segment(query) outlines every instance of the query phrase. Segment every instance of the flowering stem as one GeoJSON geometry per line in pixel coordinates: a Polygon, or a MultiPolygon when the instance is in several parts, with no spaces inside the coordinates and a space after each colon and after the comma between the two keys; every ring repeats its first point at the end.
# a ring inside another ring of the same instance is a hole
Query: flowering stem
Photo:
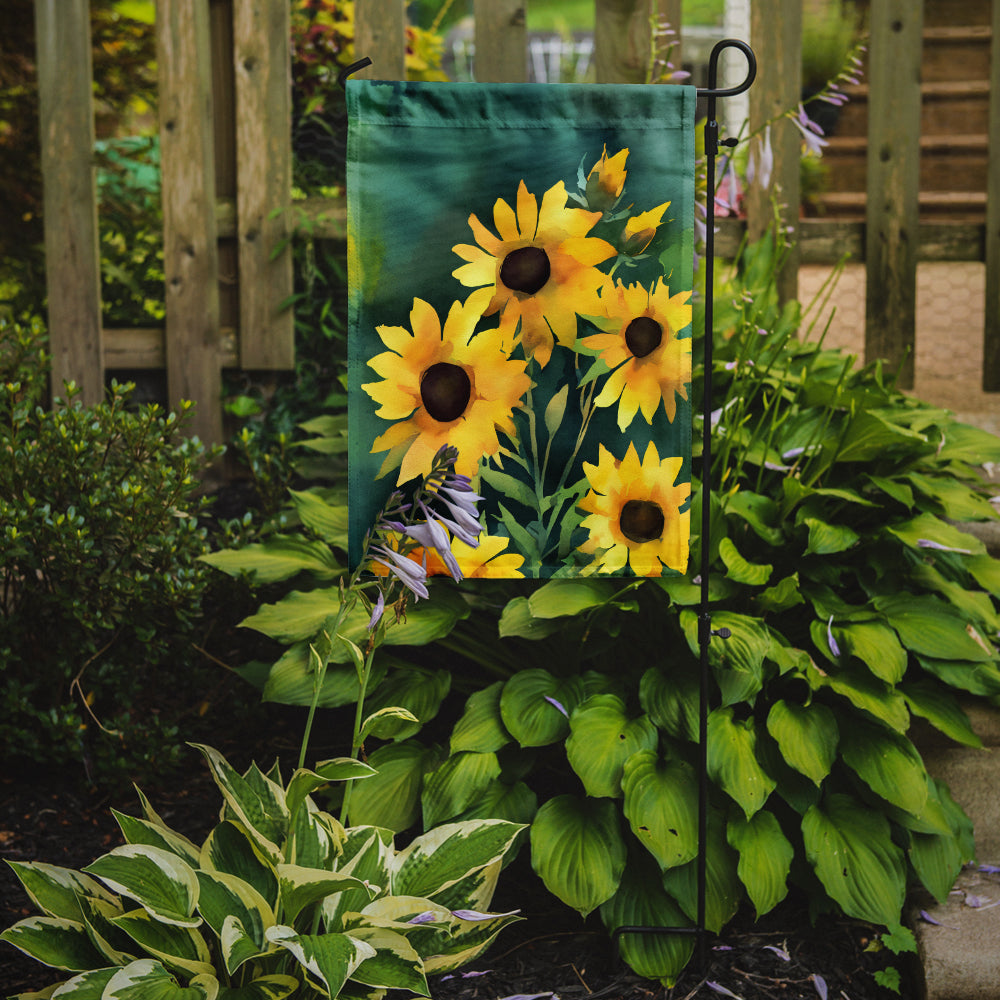
{"type": "MultiPolygon", "coordinates": [[[[360,754],[363,743],[362,731],[364,720],[364,706],[376,644],[373,636],[369,641],[359,682],[359,691],[354,719],[352,736],[351,757],[358,759],[360,754]]],[[[347,825],[351,793],[354,782],[346,782],[340,815],[340,821],[342,825],[347,825]]]]}

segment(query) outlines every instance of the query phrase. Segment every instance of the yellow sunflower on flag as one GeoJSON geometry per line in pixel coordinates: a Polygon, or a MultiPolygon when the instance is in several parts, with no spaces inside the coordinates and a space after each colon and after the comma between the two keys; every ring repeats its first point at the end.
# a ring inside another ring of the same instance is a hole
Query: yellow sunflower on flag
{"type": "Polygon", "coordinates": [[[661,461],[654,443],[650,442],[640,463],[634,443],[630,442],[624,458],[618,461],[603,445],[599,445],[598,464],[582,463],[591,490],[577,506],[588,513],[581,526],[589,531],[589,537],[578,549],[585,554],[597,555],[598,570],[610,573],[623,569],[627,565],[636,576],[661,576],[663,565],[682,573],[687,566],[690,511],[679,511],[690,495],[690,482],[675,483],[682,466],[682,458],[670,456],[661,461]]]}
{"type": "Polygon", "coordinates": [[[612,207],[623,192],[626,178],[625,162],[629,154],[629,148],[624,148],[609,159],[605,144],[601,157],[594,165],[588,175],[585,190],[586,199],[589,207],[606,211],[612,207]]]}
{"type": "Polygon", "coordinates": [[[582,338],[581,346],[598,352],[598,357],[612,370],[595,401],[596,406],[607,407],[618,403],[617,423],[624,432],[639,410],[650,424],[661,400],[669,420],[673,422],[676,412],[676,396],[687,399],[687,384],[691,378],[691,338],[678,338],[678,332],[691,323],[690,290],[671,295],[668,288],[660,278],[650,291],[640,284],[626,285],[607,283],[601,295],[603,318],[590,317],[603,332],[582,338]]]}
{"type": "Polygon", "coordinates": [[[378,405],[376,416],[395,422],[373,442],[371,453],[389,451],[379,476],[400,464],[397,485],[430,471],[435,454],[446,443],[459,449],[454,471],[462,475],[474,475],[481,457],[495,454],[500,448],[498,431],[513,439],[516,431],[512,415],[531,385],[526,361],[512,359],[504,350],[499,329],[474,332],[482,313],[473,302],[453,303],[442,327],[437,311],[425,301],[415,297],[410,315],[411,330],[397,326],[378,326],[377,333],[388,350],[373,357],[368,364],[383,380],[361,386],[378,405]]]}
{"type": "Polygon", "coordinates": [[[522,180],[518,189],[515,209],[499,198],[494,207],[495,236],[473,213],[468,221],[478,245],[456,244],[452,250],[466,262],[452,273],[464,286],[477,289],[468,298],[485,315],[500,314],[500,331],[511,342],[520,321],[520,340],[526,356],[535,358],[543,368],[548,362],[555,342],[571,348],[576,339],[577,313],[587,315],[598,309],[598,292],[607,276],[595,267],[617,253],[607,241],[586,235],[601,218],[601,213],[567,207],[567,192],[561,181],[544,193],[541,208],[522,180]]]}

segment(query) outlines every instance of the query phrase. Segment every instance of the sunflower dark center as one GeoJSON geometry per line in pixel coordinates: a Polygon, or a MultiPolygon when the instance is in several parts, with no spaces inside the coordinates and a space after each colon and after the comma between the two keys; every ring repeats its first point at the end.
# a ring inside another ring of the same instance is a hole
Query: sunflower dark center
{"type": "Polygon", "coordinates": [[[654,502],[647,500],[628,500],[622,508],[619,520],[619,526],[622,533],[629,540],[638,543],[648,542],[662,537],[665,525],[665,518],[661,507],[654,502]]]}
{"type": "Polygon", "coordinates": [[[649,316],[641,316],[633,319],[626,328],[625,333],[626,344],[633,356],[637,358],[642,358],[647,356],[659,346],[662,341],[662,326],[649,316]]]}
{"type": "Polygon", "coordinates": [[[507,254],[500,268],[500,279],[508,289],[533,295],[540,290],[549,279],[551,272],[550,262],[545,251],[537,247],[529,246],[517,249],[507,254]]]}
{"type": "Polygon", "coordinates": [[[448,362],[440,362],[432,365],[423,372],[420,382],[420,390],[421,400],[428,414],[437,421],[446,422],[455,420],[465,412],[471,396],[471,383],[468,375],[462,367],[448,362]]]}

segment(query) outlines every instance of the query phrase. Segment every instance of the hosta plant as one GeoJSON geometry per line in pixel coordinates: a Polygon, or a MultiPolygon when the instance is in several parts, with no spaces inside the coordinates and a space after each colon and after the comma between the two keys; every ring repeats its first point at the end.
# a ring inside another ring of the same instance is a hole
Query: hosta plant
{"type": "Polygon", "coordinates": [[[488,912],[500,867],[522,827],[500,820],[446,824],[397,850],[391,831],[373,826],[345,827],[315,804],[312,794],[330,782],[368,779],[373,768],[348,757],[298,769],[285,784],[276,767],[265,773],[254,764],[241,775],[217,751],[201,745],[224,802],[218,823],[200,846],[167,826],[141,794],[142,819],[115,813],[126,841],[79,872],[43,863],[10,863],[40,913],[6,929],[0,938],[64,974],[64,982],[34,996],[86,1000],[278,1000],[285,997],[378,998],[397,988],[428,997],[427,975],[454,969],[478,955],[517,914],[488,912]]]}

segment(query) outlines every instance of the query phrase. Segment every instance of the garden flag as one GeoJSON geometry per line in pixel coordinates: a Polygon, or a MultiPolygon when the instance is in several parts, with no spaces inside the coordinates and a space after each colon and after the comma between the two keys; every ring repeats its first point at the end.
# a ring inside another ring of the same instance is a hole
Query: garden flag
{"type": "Polygon", "coordinates": [[[348,80],[348,211],[350,314],[349,347],[349,513],[352,567],[360,558],[365,534],[392,493],[428,472],[442,445],[458,448],[457,472],[472,477],[483,522],[477,548],[453,538],[451,550],[466,577],[537,577],[590,575],[659,576],[686,572],[689,545],[691,425],[690,389],[694,199],[694,88],[679,86],[415,83],[348,80]]]}

